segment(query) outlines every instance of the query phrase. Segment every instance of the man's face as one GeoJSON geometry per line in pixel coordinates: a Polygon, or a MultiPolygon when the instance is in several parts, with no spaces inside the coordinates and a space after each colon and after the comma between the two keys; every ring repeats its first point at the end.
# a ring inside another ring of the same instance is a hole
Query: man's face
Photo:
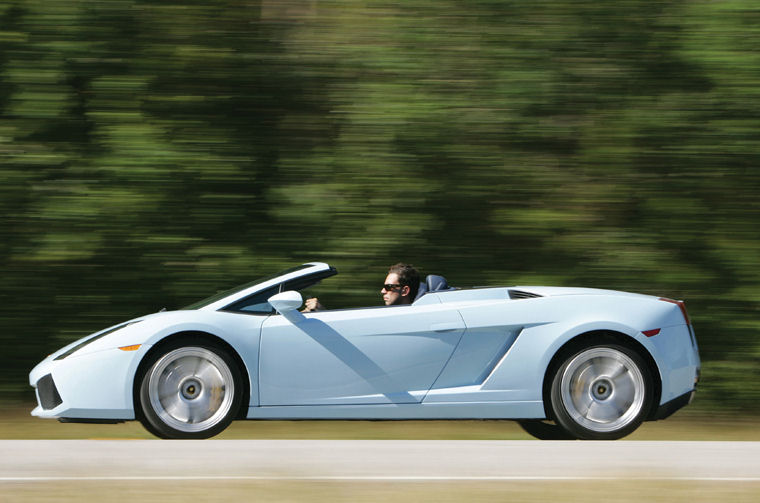
{"type": "Polygon", "coordinates": [[[381,291],[385,305],[387,306],[399,304],[407,303],[410,290],[409,286],[401,286],[399,282],[399,276],[394,273],[389,273],[384,282],[384,285],[381,291]]]}

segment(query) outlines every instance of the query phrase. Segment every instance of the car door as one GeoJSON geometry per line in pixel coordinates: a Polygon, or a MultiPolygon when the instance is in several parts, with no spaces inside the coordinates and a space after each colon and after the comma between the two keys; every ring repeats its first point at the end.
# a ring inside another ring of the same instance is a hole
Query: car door
{"type": "Polygon", "coordinates": [[[296,324],[280,315],[270,316],[262,325],[259,373],[260,405],[316,405],[417,403],[422,400],[454,351],[464,331],[465,326],[459,313],[440,304],[423,306],[397,306],[304,313],[296,324]]]}

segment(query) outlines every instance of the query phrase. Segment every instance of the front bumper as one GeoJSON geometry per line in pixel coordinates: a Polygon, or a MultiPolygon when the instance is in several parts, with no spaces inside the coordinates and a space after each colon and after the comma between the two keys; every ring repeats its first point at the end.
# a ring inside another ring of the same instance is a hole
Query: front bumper
{"type": "Polygon", "coordinates": [[[29,375],[30,385],[35,388],[38,404],[31,414],[38,417],[48,418],[120,420],[130,420],[135,418],[133,407],[133,385],[134,375],[140,360],[147,348],[140,348],[140,351],[129,352],[113,349],[82,355],[73,355],[61,360],[48,358],[36,366],[29,375]]]}

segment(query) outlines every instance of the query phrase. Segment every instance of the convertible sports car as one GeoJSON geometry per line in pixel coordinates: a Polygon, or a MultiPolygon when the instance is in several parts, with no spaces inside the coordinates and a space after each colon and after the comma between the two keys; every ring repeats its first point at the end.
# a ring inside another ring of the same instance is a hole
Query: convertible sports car
{"type": "Polygon", "coordinates": [[[412,305],[301,312],[301,291],[338,272],[327,263],[304,264],[214,296],[181,310],[146,315],[93,334],[56,351],[33,369],[29,377],[39,402],[32,415],[70,422],[119,422],[137,419],[152,433],[162,438],[207,438],[222,432],[234,419],[449,419],[494,418],[518,420],[525,430],[539,438],[619,439],[635,430],[643,421],[665,418],[692,400],[701,368],[695,337],[683,301],[607,290],[548,287],[450,288],[441,276],[428,276],[412,305]]]}

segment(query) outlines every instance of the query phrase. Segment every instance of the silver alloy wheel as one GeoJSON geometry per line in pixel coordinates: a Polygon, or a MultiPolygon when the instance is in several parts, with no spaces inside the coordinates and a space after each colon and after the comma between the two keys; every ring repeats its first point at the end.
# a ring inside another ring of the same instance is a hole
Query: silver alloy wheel
{"type": "Polygon", "coordinates": [[[635,420],[640,414],[646,398],[645,379],[640,368],[629,356],[613,348],[595,347],[579,353],[567,364],[561,378],[561,399],[565,409],[575,423],[589,430],[602,433],[620,430],[635,420]]]}
{"type": "Polygon", "coordinates": [[[199,347],[184,347],[172,351],[161,357],[153,366],[149,376],[148,393],[151,407],[160,420],[168,426],[177,430],[188,433],[205,431],[222,421],[228,414],[232,405],[235,392],[232,372],[224,360],[211,350],[199,347]]]}

